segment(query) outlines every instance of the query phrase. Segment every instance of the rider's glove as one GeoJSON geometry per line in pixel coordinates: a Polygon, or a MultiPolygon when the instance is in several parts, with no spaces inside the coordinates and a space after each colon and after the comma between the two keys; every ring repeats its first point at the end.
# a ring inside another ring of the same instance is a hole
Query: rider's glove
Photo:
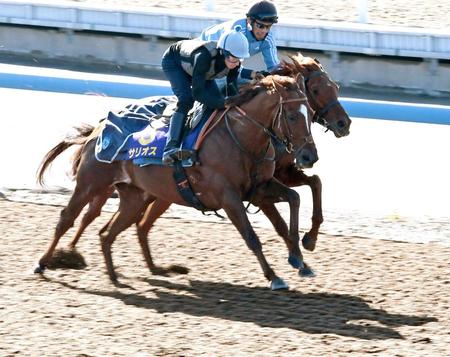
{"type": "Polygon", "coordinates": [[[255,71],[254,79],[258,81],[263,79],[265,77],[269,75],[270,73],[266,71],[257,71],[256,73],[255,71]]]}

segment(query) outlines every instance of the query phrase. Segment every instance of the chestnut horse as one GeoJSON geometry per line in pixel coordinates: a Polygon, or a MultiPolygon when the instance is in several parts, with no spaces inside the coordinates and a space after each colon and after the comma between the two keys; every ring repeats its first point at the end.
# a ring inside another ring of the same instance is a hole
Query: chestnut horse
{"type": "MultiPolygon", "coordinates": [[[[328,129],[334,132],[336,138],[348,135],[351,122],[338,100],[338,86],[328,75],[318,61],[314,59],[298,55],[291,57],[292,63],[284,62],[282,67],[278,72],[293,76],[302,73],[306,79],[308,100],[314,111],[313,118],[328,129]]],[[[291,187],[306,185],[310,186],[312,192],[313,204],[312,227],[304,236],[302,242],[305,248],[312,251],[315,247],[320,226],[323,221],[321,201],[321,181],[317,175],[308,176],[300,169],[301,165],[295,165],[293,158],[286,150],[276,151],[276,170],[274,176],[283,183],[291,187]]],[[[150,207],[142,220],[137,226],[139,239],[147,264],[152,272],[154,267],[148,246],[147,234],[156,219],[171,205],[171,204],[157,199],[150,207]]],[[[92,198],[88,210],[83,217],[80,225],[69,245],[73,249],[87,226],[101,213],[101,209],[114,190],[113,186],[92,198]]],[[[267,203],[261,206],[262,210],[271,221],[279,234],[287,241],[288,228],[273,204],[267,203]]],[[[56,151],[63,151],[70,145],[83,143],[92,130],[88,128],[80,128],[80,134],[76,141],[67,139],[55,147],[56,151]]],[[[306,267],[299,272],[306,276],[312,275],[311,271],[306,267]]],[[[74,161],[73,169],[74,175],[76,174],[78,162],[74,161]]],[[[290,259],[291,264],[296,262],[290,259]]],[[[151,199],[147,204],[152,203],[151,199]]]]}
{"type": "Polygon", "coordinates": [[[347,136],[349,133],[351,121],[348,115],[338,99],[339,91],[339,86],[329,76],[317,59],[309,57],[304,57],[300,54],[291,57],[292,63],[283,62],[279,69],[272,74],[286,75],[291,76],[301,72],[305,80],[305,92],[308,98],[308,102],[313,111],[313,122],[317,122],[333,132],[337,138],[347,136]]]}
{"type": "MultiPolygon", "coordinates": [[[[257,257],[265,277],[270,281],[272,289],[287,288],[286,283],[278,277],[265,259],[260,242],[249,221],[242,200],[248,200],[257,204],[267,200],[289,202],[291,213],[288,240],[289,254],[302,268],[303,260],[299,246],[298,227],[299,195],[273,178],[275,151],[271,141],[274,134],[293,151],[296,160],[301,161],[306,151],[315,153],[314,162],[317,158],[308,123],[301,112],[301,107],[308,100],[300,89],[304,78],[298,75],[296,79],[279,76],[269,76],[234,98],[234,104],[242,106],[226,110],[222,121],[217,121],[215,127],[205,139],[198,153],[202,164],[185,170],[195,194],[208,209],[214,210],[223,209],[241,234],[247,245],[257,257]]],[[[77,173],[77,184],[68,205],[63,209],[55,231],[54,239],[40,260],[34,272],[43,272],[48,263],[61,236],[71,227],[84,206],[100,193],[109,190],[113,184],[118,188],[121,198],[119,210],[101,234],[101,245],[110,280],[117,281],[111,254],[111,247],[117,235],[123,230],[139,219],[145,206],[143,198],[187,205],[178,192],[172,177],[172,168],[153,165],[139,168],[128,161],[124,161],[107,164],[97,161],[94,154],[95,140],[88,140],[83,147],[77,173]],[[124,207],[123,202],[131,203],[124,207]]],[[[46,168],[57,155],[49,154],[43,164],[38,177],[41,181],[46,168]]]]}
{"type": "MultiPolygon", "coordinates": [[[[307,94],[309,106],[312,111],[313,120],[321,124],[334,133],[336,137],[343,137],[349,134],[351,121],[338,99],[339,87],[324,70],[321,64],[316,59],[297,55],[291,57],[292,63],[284,61],[277,73],[294,77],[300,73],[305,77],[305,86],[301,89],[307,94]]],[[[302,171],[302,162],[295,165],[293,156],[284,150],[277,151],[275,177],[285,185],[292,187],[307,185],[311,188],[313,200],[312,226],[302,239],[303,246],[308,250],[313,251],[316,245],[319,229],[323,219],[321,201],[321,181],[317,175],[309,176],[302,171]]],[[[89,208],[83,217],[79,227],[69,245],[73,249],[87,226],[101,213],[101,209],[113,192],[113,186],[102,195],[95,196],[90,203],[89,208]]],[[[152,220],[158,217],[169,207],[164,203],[155,202],[153,206],[153,212],[148,212],[148,221],[140,224],[138,228],[139,236],[143,237],[153,224],[152,220]]],[[[261,208],[271,221],[279,234],[283,237],[287,236],[287,227],[274,206],[261,208]]],[[[80,141],[92,132],[85,128],[80,131],[80,141]]],[[[146,262],[151,262],[151,258],[147,254],[146,262]]],[[[75,175],[77,170],[75,162],[73,170],[75,175]]],[[[143,238],[139,240],[144,250],[143,238]]]]}
{"type": "MultiPolygon", "coordinates": [[[[308,57],[298,56],[291,56],[292,63],[284,61],[280,69],[276,73],[293,77],[300,74],[304,77],[304,85],[302,89],[307,94],[309,106],[312,111],[313,120],[331,130],[338,138],[348,135],[351,121],[338,99],[339,87],[324,70],[318,60],[308,57]]],[[[282,149],[276,153],[276,168],[274,177],[289,187],[307,185],[311,188],[313,200],[312,226],[302,239],[302,243],[306,250],[314,251],[320,226],[323,221],[321,191],[321,181],[317,175],[309,176],[304,173],[301,168],[307,167],[300,162],[294,163],[294,157],[287,151],[282,149]]],[[[145,216],[138,226],[138,234],[141,245],[144,252],[148,251],[145,237],[156,219],[166,211],[170,205],[168,202],[160,202],[156,201],[149,209],[145,216]]],[[[73,249],[76,245],[78,240],[85,228],[100,214],[101,208],[111,194],[113,189],[106,197],[98,197],[96,202],[92,203],[70,245],[73,249]]],[[[286,239],[288,230],[287,226],[274,205],[266,201],[260,208],[272,223],[279,235],[286,239]]],[[[150,253],[145,253],[147,264],[152,264],[150,253]]],[[[304,269],[300,272],[307,276],[311,275],[310,270],[304,269]]]]}

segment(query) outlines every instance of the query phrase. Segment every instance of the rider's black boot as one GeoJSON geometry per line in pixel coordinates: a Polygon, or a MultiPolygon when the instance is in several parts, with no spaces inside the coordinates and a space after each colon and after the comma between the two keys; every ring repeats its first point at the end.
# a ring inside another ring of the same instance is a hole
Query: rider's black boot
{"type": "Polygon", "coordinates": [[[175,112],[172,116],[170,120],[169,129],[167,137],[166,145],[163,153],[162,162],[165,165],[171,165],[178,159],[177,154],[180,150],[180,144],[181,140],[186,117],[183,113],[175,112]]]}

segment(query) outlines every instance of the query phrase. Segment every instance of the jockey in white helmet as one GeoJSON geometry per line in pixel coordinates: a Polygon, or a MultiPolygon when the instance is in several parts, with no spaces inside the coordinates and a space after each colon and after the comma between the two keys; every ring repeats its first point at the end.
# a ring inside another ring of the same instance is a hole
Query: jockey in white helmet
{"type": "Polygon", "coordinates": [[[249,57],[248,43],[240,28],[236,28],[231,30],[224,32],[218,41],[183,40],[171,45],[165,52],[162,59],[162,68],[171,85],[173,91],[178,100],[176,109],[171,119],[162,161],[166,165],[171,165],[177,159],[186,117],[195,100],[213,109],[221,109],[225,107],[225,99],[219,90],[214,79],[226,77],[228,83],[236,81],[243,58],[249,57]]]}

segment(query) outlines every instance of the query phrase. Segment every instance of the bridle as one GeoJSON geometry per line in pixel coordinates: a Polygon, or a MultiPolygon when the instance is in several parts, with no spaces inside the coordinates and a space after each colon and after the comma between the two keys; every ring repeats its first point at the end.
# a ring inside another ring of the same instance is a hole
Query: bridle
{"type": "MultiPolygon", "coordinates": [[[[316,110],[313,115],[312,121],[320,124],[329,130],[330,126],[329,122],[325,119],[325,115],[328,113],[331,108],[339,104],[339,102],[336,98],[336,100],[332,100],[326,104],[323,108],[316,110]]],[[[309,89],[308,82],[313,78],[321,76],[325,76],[331,82],[337,86],[337,84],[331,80],[325,71],[320,70],[316,70],[311,72],[308,76],[304,77],[305,89],[311,96],[313,104],[317,107],[319,107],[318,101],[315,97],[314,93],[309,89]]]]}
{"type": "Polygon", "coordinates": [[[247,114],[243,109],[238,106],[229,109],[225,115],[225,121],[228,132],[232,139],[241,151],[245,153],[247,156],[254,157],[254,155],[247,150],[245,148],[232,130],[229,120],[229,111],[233,108],[241,114],[241,116],[260,128],[270,138],[262,158],[253,160],[257,163],[267,160],[274,161],[276,157],[268,158],[266,156],[271,144],[271,140],[281,143],[284,145],[286,152],[296,154],[303,149],[305,145],[313,141],[310,127],[307,121],[308,134],[303,140],[301,144],[297,146],[292,141],[293,136],[288,124],[286,112],[284,108],[284,104],[294,102],[302,102],[307,103],[308,101],[307,97],[302,92],[297,91],[299,98],[287,99],[283,99],[280,93],[280,98],[278,103],[272,114],[274,118],[271,122],[272,124],[270,128],[267,128],[256,120],[247,114]],[[276,134],[274,129],[277,125],[282,133],[284,129],[287,133],[284,137],[280,137],[276,134]]]}
{"type": "MultiPolygon", "coordinates": [[[[291,131],[287,122],[288,118],[284,106],[286,103],[299,102],[308,103],[308,99],[304,93],[297,89],[296,91],[300,98],[284,99],[278,91],[279,97],[278,103],[272,114],[273,118],[270,128],[266,127],[246,113],[243,109],[238,106],[226,109],[225,118],[226,127],[231,138],[241,151],[252,159],[257,164],[256,169],[251,171],[251,185],[247,195],[248,204],[245,209],[248,213],[252,198],[256,191],[256,181],[258,174],[258,165],[266,161],[275,161],[276,157],[276,150],[273,157],[267,157],[267,154],[273,141],[283,144],[285,149],[289,154],[293,153],[297,154],[308,143],[313,142],[310,124],[306,114],[306,126],[308,131],[308,135],[304,139],[302,143],[296,148],[292,141],[293,136],[291,131]],[[229,121],[229,111],[232,109],[238,111],[242,117],[246,119],[261,129],[269,138],[267,145],[261,158],[254,158],[254,155],[245,149],[233,131],[229,121]],[[284,137],[280,137],[276,134],[274,129],[277,125],[280,129],[280,132],[283,133],[282,125],[287,132],[284,137]]],[[[276,149],[276,145],[273,146],[276,149]]]]}

